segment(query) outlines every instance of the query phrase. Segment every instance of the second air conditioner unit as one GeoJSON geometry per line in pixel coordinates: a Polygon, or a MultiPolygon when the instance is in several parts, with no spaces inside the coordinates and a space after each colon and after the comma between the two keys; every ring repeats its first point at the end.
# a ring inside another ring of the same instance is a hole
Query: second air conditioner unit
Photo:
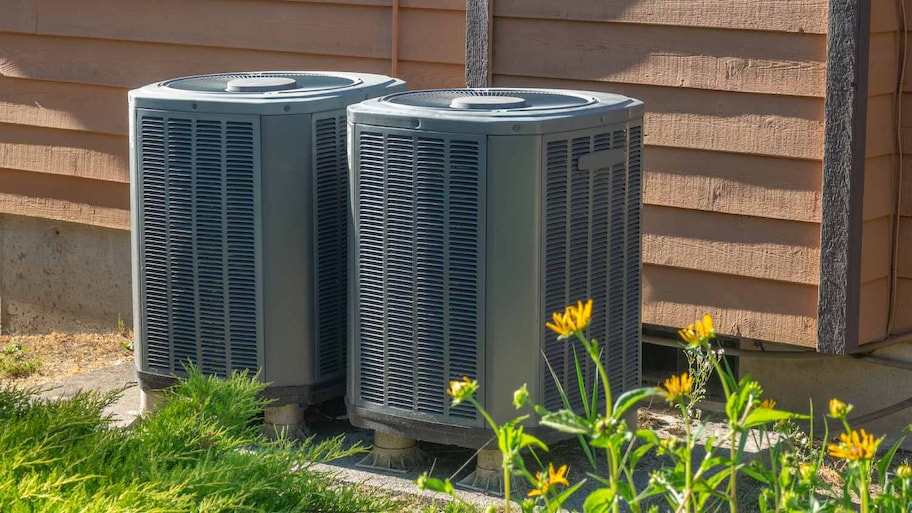
{"type": "Polygon", "coordinates": [[[349,106],[353,247],[348,400],[350,419],[356,426],[421,440],[481,448],[491,437],[478,413],[466,403],[453,409],[445,392],[448,382],[466,377],[480,380],[479,401],[500,422],[515,416],[511,392],[527,382],[534,401],[555,411],[563,406],[545,359],[570,391],[574,406],[580,407],[570,345],[544,327],[552,312],[592,297],[595,307],[589,335],[603,341],[605,365],[616,393],[640,385],[642,123],[643,103],[623,96],[591,92],[525,89],[459,89],[405,92],[349,106]]]}
{"type": "Polygon", "coordinates": [[[131,122],[130,127],[134,307],[137,373],[143,391],[168,386],[189,362],[206,374],[225,376],[236,370],[261,371],[260,379],[272,383],[265,393],[282,404],[309,403],[340,393],[344,385],[346,334],[347,176],[345,107],[365,99],[404,90],[404,82],[375,74],[285,71],[232,73],[177,78],[130,91],[131,122]]]}

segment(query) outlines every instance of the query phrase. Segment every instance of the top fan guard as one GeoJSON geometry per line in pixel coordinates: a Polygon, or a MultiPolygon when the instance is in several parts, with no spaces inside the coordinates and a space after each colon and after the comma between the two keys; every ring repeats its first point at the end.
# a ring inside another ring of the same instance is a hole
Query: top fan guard
{"type": "Polygon", "coordinates": [[[382,101],[405,106],[446,109],[499,111],[497,110],[531,110],[560,109],[586,106],[598,102],[596,98],[570,92],[524,89],[443,89],[400,93],[385,97],[382,101]]]}
{"type": "Polygon", "coordinates": [[[350,87],[361,83],[360,79],[340,75],[315,73],[277,72],[251,72],[247,73],[227,73],[187,77],[170,80],[162,83],[162,87],[202,93],[256,93],[273,92],[277,93],[286,92],[312,92],[350,87]]]}

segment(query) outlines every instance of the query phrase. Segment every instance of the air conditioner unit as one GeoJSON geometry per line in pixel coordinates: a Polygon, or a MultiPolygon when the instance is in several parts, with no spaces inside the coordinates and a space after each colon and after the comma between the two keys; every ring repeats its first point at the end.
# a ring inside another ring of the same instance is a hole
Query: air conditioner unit
{"type": "Polygon", "coordinates": [[[405,89],[402,81],[379,75],[329,72],[248,72],[185,77],[146,86],[130,92],[131,195],[136,368],[143,391],[167,387],[189,362],[206,374],[225,376],[235,370],[261,371],[261,379],[271,383],[266,394],[284,403],[311,403],[344,391],[347,308],[347,210],[348,192],[345,108],[352,103],[405,89]]]}
{"type": "MultiPolygon", "coordinates": [[[[544,327],[551,314],[588,297],[594,300],[594,315],[588,334],[604,343],[604,358],[615,393],[640,385],[642,102],[619,95],[577,91],[525,89],[466,89],[403,92],[348,107],[353,230],[348,398],[351,423],[389,435],[477,448],[491,440],[480,415],[468,404],[453,408],[445,391],[449,381],[467,377],[480,379],[479,400],[498,422],[515,417],[511,392],[527,382],[534,401],[556,411],[563,405],[547,363],[565,384],[575,406],[580,407],[571,346],[544,327]]],[[[590,364],[585,371],[590,382],[595,371],[590,364]]]]}

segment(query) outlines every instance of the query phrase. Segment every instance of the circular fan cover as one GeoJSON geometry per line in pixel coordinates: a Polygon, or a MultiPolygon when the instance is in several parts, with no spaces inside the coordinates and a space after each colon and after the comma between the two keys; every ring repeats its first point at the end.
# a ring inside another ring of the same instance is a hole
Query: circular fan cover
{"type": "Polygon", "coordinates": [[[451,90],[435,90],[408,92],[387,96],[382,101],[407,106],[465,111],[501,111],[559,109],[579,107],[596,103],[595,98],[577,94],[554,91],[514,89],[453,89],[451,90]]]}
{"type": "Polygon", "coordinates": [[[220,93],[233,94],[273,92],[285,93],[290,92],[303,92],[336,89],[348,87],[359,84],[360,80],[345,77],[326,74],[306,73],[272,73],[266,72],[260,73],[243,73],[217,74],[182,78],[172,80],[162,83],[163,87],[188,91],[207,93],[220,93]],[[272,85],[261,88],[256,87],[257,79],[264,79],[263,83],[272,85]],[[237,87],[237,84],[246,84],[242,87],[237,87]],[[287,84],[280,87],[276,84],[287,84]]]}

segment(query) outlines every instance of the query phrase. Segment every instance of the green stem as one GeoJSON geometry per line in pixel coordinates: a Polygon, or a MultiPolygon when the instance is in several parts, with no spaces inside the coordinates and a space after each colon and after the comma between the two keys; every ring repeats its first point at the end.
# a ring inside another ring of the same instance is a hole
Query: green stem
{"type": "Polygon", "coordinates": [[[504,475],[504,485],[505,507],[505,513],[511,513],[511,481],[509,468],[507,466],[506,461],[504,461],[504,467],[503,465],[504,475]]]}
{"type": "Polygon", "coordinates": [[[686,438],[685,439],[687,449],[685,455],[685,489],[682,503],[684,513],[690,513],[690,503],[692,499],[693,480],[692,469],[692,458],[693,442],[691,432],[690,420],[685,406],[682,400],[679,404],[684,421],[686,438]]]}
{"type": "Polygon", "coordinates": [[[731,469],[729,479],[729,504],[731,513],[737,513],[738,508],[737,499],[737,484],[736,463],[737,450],[735,444],[735,431],[731,429],[730,440],[730,453],[731,463],[730,461],[731,469]]]}
{"type": "Polygon", "coordinates": [[[869,492],[867,483],[868,465],[866,461],[864,464],[859,465],[860,469],[859,484],[859,493],[861,501],[861,513],[869,513],[869,492]]]}
{"type": "Polygon", "coordinates": [[[574,333],[584,346],[590,356],[590,358],[595,364],[601,380],[602,382],[606,403],[606,419],[610,419],[612,411],[613,404],[608,377],[605,369],[598,354],[594,350],[594,345],[589,342],[582,333],[580,330],[574,333]]]}

